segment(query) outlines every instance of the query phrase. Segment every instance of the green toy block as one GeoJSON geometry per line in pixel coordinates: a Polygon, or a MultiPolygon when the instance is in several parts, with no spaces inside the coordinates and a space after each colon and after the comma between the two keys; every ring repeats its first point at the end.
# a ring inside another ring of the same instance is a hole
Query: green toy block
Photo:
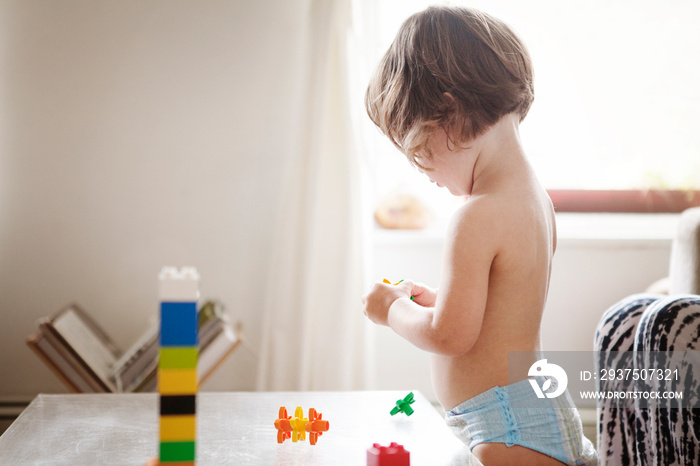
{"type": "Polygon", "coordinates": [[[189,442],[160,442],[160,462],[186,461],[195,461],[195,441],[189,442]]]}
{"type": "Polygon", "coordinates": [[[409,406],[415,402],[413,391],[409,393],[403,399],[397,400],[395,407],[389,412],[393,416],[400,412],[404,412],[408,417],[415,411],[409,406]]]}
{"type": "Polygon", "coordinates": [[[159,351],[159,368],[164,369],[192,369],[197,367],[198,355],[198,347],[162,347],[159,351]]]}

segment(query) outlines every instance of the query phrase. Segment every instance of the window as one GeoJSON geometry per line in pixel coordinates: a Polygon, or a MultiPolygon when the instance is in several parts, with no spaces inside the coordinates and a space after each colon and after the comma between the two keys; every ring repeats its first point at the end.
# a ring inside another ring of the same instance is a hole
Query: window
{"type": "MultiPolygon", "coordinates": [[[[700,6],[699,2],[677,1],[662,3],[649,0],[579,1],[536,0],[525,2],[517,0],[451,2],[479,8],[505,21],[522,37],[532,56],[535,72],[535,103],[520,129],[524,146],[542,182],[553,194],[576,200],[586,196],[577,190],[597,190],[600,203],[615,201],[618,190],[628,190],[627,201],[650,199],[645,193],[650,190],[685,190],[688,195],[666,194],[656,195],[656,207],[670,198],[700,206],[700,144],[696,135],[700,121],[700,29],[700,6]]],[[[428,203],[441,202],[446,198],[436,188],[413,174],[402,156],[388,142],[372,141],[377,157],[377,196],[408,186],[428,203]]],[[[402,21],[411,14],[435,2],[423,0],[379,0],[376,9],[377,38],[373,52],[375,65],[391,42],[402,21]]]]}

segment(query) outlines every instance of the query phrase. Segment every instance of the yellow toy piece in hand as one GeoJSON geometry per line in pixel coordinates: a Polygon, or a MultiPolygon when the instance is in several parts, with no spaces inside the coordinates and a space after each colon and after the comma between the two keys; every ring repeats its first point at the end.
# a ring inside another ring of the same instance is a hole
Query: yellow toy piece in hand
{"type": "MultiPolygon", "coordinates": [[[[383,283],[390,284],[392,283],[387,279],[385,277],[383,280],[383,283]]],[[[393,285],[395,286],[403,282],[404,280],[402,279],[400,280],[393,285]]],[[[410,299],[413,300],[414,300],[414,296],[411,296],[410,299]]]]}

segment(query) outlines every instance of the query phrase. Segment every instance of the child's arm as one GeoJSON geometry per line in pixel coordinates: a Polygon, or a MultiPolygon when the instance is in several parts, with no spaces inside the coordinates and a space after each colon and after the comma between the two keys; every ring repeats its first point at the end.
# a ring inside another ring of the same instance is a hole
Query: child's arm
{"type": "Polygon", "coordinates": [[[490,210],[484,201],[471,200],[457,212],[448,232],[440,291],[433,306],[425,307],[409,299],[411,295],[415,295],[412,282],[405,281],[396,286],[377,283],[365,299],[365,312],[372,321],[381,325],[388,325],[397,333],[417,347],[434,353],[448,355],[459,355],[467,353],[478,339],[485,309],[491,265],[496,255],[500,237],[495,216],[499,214],[490,210]]]}

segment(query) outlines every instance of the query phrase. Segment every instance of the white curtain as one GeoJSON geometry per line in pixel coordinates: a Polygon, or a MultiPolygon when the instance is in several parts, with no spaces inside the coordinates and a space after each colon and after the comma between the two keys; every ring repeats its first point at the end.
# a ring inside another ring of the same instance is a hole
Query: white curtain
{"type": "Polygon", "coordinates": [[[353,52],[351,0],[310,0],[307,4],[305,50],[297,71],[304,73],[299,81],[303,110],[296,121],[289,121],[298,129],[298,147],[280,148],[288,151],[281,196],[265,303],[257,384],[258,390],[347,390],[364,388],[366,351],[366,324],[361,305],[365,268],[363,244],[366,233],[363,211],[363,165],[358,152],[356,115],[362,107],[351,72],[349,54],[353,52]]]}

